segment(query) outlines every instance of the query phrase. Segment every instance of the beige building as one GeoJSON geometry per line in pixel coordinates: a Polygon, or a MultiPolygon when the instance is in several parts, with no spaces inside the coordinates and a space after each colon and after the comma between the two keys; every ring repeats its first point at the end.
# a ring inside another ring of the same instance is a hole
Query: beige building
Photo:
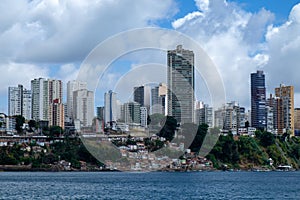
{"type": "Polygon", "coordinates": [[[294,112],[294,86],[286,86],[282,84],[279,86],[281,87],[275,88],[275,96],[281,99],[280,107],[281,113],[278,113],[281,119],[280,118],[279,123],[283,123],[278,125],[279,127],[283,127],[283,131],[279,130],[278,131],[279,134],[285,132],[290,131],[292,137],[293,135],[294,137],[294,129],[295,131],[294,125],[294,121],[295,117],[294,112]]]}
{"type": "Polygon", "coordinates": [[[60,99],[54,99],[50,105],[50,113],[49,111],[51,118],[49,120],[49,125],[52,126],[60,126],[63,130],[64,128],[64,105],[62,104],[60,99]]]}
{"type": "Polygon", "coordinates": [[[295,130],[300,130],[300,108],[295,108],[294,113],[294,126],[295,130]]]}

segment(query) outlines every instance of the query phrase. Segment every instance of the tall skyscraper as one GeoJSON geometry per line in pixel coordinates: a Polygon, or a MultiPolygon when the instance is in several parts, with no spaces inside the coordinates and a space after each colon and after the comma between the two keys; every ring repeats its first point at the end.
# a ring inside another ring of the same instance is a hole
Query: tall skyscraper
{"type": "MultiPolygon", "coordinates": [[[[214,126],[217,127],[221,128],[224,130],[228,130],[232,131],[233,134],[237,134],[240,127],[241,114],[240,116],[240,114],[241,108],[237,102],[233,101],[223,105],[222,107],[214,111],[214,126]]],[[[212,109],[208,111],[211,111],[212,113],[212,109]]]]}
{"type": "Polygon", "coordinates": [[[64,129],[64,105],[62,104],[60,99],[54,99],[50,105],[50,109],[49,111],[50,115],[49,124],[51,126],[59,126],[64,129]]]}
{"type": "Polygon", "coordinates": [[[147,128],[147,121],[148,117],[147,108],[145,107],[140,107],[140,120],[141,126],[147,128]]]}
{"type": "Polygon", "coordinates": [[[280,122],[284,124],[280,125],[285,129],[283,131],[278,129],[278,133],[281,133],[286,131],[290,131],[291,135],[294,136],[294,129],[295,131],[294,124],[294,87],[292,86],[286,86],[281,84],[280,87],[276,88],[275,89],[275,95],[276,97],[281,99],[281,104],[280,104],[282,112],[280,113],[279,114],[281,119],[280,122]]]}
{"type": "Polygon", "coordinates": [[[300,108],[295,108],[294,113],[295,117],[294,115],[294,124],[295,132],[295,136],[300,136],[300,108]]]}
{"type": "Polygon", "coordinates": [[[9,87],[8,90],[8,115],[11,116],[19,115],[23,115],[23,87],[22,85],[18,85],[18,87],[9,87]]]}
{"type": "Polygon", "coordinates": [[[42,120],[48,120],[48,113],[45,111],[48,104],[49,104],[48,91],[48,84],[45,78],[39,78],[31,81],[32,101],[32,118],[37,121],[42,120]]]}
{"type": "Polygon", "coordinates": [[[105,124],[118,121],[117,120],[118,112],[117,100],[116,93],[110,90],[104,94],[104,118],[105,124]]]}
{"type": "Polygon", "coordinates": [[[32,118],[37,121],[43,120],[45,121],[49,121],[49,125],[54,125],[52,120],[58,116],[53,116],[54,113],[52,112],[53,106],[53,104],[62,104],[62,96],[63,98],[62,90],[63,92],[62,85],[62,81],[60,80],[46,79],[42,78],[38,78],[31,81],[32,101],[32,118]],[[57,98],[58,100],[59,103],[57,103],[57,98]]]}
{"type": "Polygon", "coordinates": [[[213,108],[208,105],[209,104],[204,104],[202,108],[196,109],[195,116],[196,114],[195,119],[195,123],[201,124],[205,123],[206,124],[210,127],[213,127],[214,121],[214,115],[213,108]]]}
{"type": "Polygon", "coordinates": [[[8,96],[8,114],[9,116],[22,115],[26,120],[30,120],[32,118],[31,115],[32,110],[31,107],[32,107],[31,102],[32,98],[31,93],[31,91],[26,89],[21,85],[18,85],[18,87],[9,87],[8,96]]]}
{"type": "Polygon", "coordinates": [[[73,119],[74,119],[74,115],[73,102],[74,98],[73,97],[73,92],[78,90],[87,89],[87,83],[85,82],[74,80],[73,81],[69,81],[67,84],[67,117],[73,119]]]}
{"type": "Polygon", "coordinates": [[[178,122],[185,123],[190,123],[194,121],[194,54],[192,51],[183,49],[182,45],[178,45],[175,50],[168,50],[167,57],[168,67],[167,71],[167,75],[168,95],[167,94],[168,102],[168,115],[173,116],[178,122]]]}
{"type": "Polygon", "coordinates": [[[151,89],[151,114],[157,113],[165,115],[166,96],[167,92],[167,86],[163,83],[162,83],[157,86],[151,89]]]}
{"type": "Polygon", "coordinates": [[[23,109],[22,107],[23,113],[23,117],[27,120],[33,119],[32,118],[32,97],[31,90],[23,89],[23,109]]]}
{"type": "Polygon", "coordinates": [[[251,73],[251,126],[256,128],[259,129],[265,130],[266,128],[267,113],[266,110],[266,97],[265,76],[263,72],[263,71],[258,71],[255,73],[251,73]]]}
{"type": "Polygon", "coordinates": [[[104,106],[100,107],[97,107],[97,116],[98,120],[103,121],[104,119],[104,106]]]}
{"type": "Polygon", "coordinates": [[[139,103],[135,102],[124,103],[124,115],[125,123],[128,124],[132,124],[132,123],[136,124],[140,124],[141,118],[141,111],[140,107],[141,107],[139,103]]]}
{"type": "Polygon", "coordinates": [[[134,87],[134,98],[133,96],[134,102],[136,102],[140,104],[140,106],[144,106],[147,107],[147,108],[149,112],[150,106],[151,91],[151,87],[149,86],[137,86],[139,87],[134,87]]]}
{"type": "Polygon", "coordinates": [[[74,120],[79,120],[82,126],[92,126],[92,124],[94,116],[94,93],[85,89],[81,89],[83,90],[78,90],[73,92],[73,102],[74,116],[74,120]]]}

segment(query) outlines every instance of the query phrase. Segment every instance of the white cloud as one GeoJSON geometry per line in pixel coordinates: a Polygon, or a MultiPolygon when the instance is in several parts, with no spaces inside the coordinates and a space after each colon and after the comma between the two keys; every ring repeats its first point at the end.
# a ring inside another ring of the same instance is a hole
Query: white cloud
{"type": "MultiPolygon", "coordinates": [[[[264,70],[267,76],[267,91],[274,93],[274,88],[281,83],[290,84],[295,86],[295,91],[300,94],[300,88],[296,87],[300,84],[300,80],[298,75],[300,71],[298,64],[300,60],[299,54],[300,50],[300,38],[299,34],[300,28],[300,4],[294,6],[290,14],[288,21],[279,26],[275,26],[272,24],[275,19],[275,15],[269,11],[263,8],[258,13],[253,13],[245,11],[237,4],[232,2],[221,0],[208,1],[196,0],[196,4],[203,15],[191,22],[187,20],[178,26],[177,30],[187,34],[196,39],[216,64],[224,81],[228,100],[237,100],[244,106],[249,107],[250,103],[249,85],[250,73],[260,69],[264,70]]],[[[296,105],[300,103],[296,101],[296,105]]]]}
{"type": "Polygon", "coordinates": [[[128,29],[148,26],[152,24],[157,20],[172,16],[176,10],[173,0],[167,0],[163,1],[157,0],[133,1],[127,0],[119,0],[115,1],[109,0],[76,1],[72,0],[63,0],[59,1],[45,0],[35,0],[31,1],[23,1],[19,4],[10,2],[5,6],[0,6],[0,11],[2,14],[11,9],[13,14],[8,13],[8,15],[0,18],[0,31],[0,44],[5,44],[6,48],[0,50],[1,55],[12,58],[20,62],[57,62],[62,63],[80,61],[86,56],[88,52],[104,39],[112,35],[128,29]]]}
{"type": "Polygon", "coordinates": [[[203,16],[203,14],[201,12],[197,11],[190,13],[185,16],[182,18],[175,20],[177,21],[172,22],[172,27],[176,29],[181,27],[181,26],[187,22],[192,20],[198,17],[203,16]]]}
{"type": "MultiPolygon", "coordinates": [[[[157,20],[168,18],[174,15],[177,10],[176,5],[172,0],[146,0],[142,1],[136,0],[93,0],[89,1],[73,0],[21,0],[17,2],[6,0],[0,6],[0,47],[0,66],[4,71],[1,76],[2,88],[0,91],[0,107],[7,103],[7,86],[12,85],[23,84],[29,86],[30,80],[36,77],[50,77],[60,79],[66,82],[71,79],[76,79],[79,67],[73,63],[80,63],[95,46],[106,38],[110,36],[129,29],[155,25],[157,20]]],[[[116,48],[115,45],[110,48],[116,48]]]]}
{"type": "Polygon", "coordinates": [[[199,10],[203,11],[207,11],[209,7],[209,0],[195,0],[195,2],[199,10]]]}
{"type": "MultiPolygon", "coordinates": [[[[295,5],[290,14],[289,18],[287,22],[279,26],[270,26],[266,35],[267,44],[268,44],[269,61],[265,68],[268,73],[270,77],[270,85],[278,87],[280,83],[284,83],[287,85],[295,85],[295,92],[299,94],[295,95],[299,97],[300,89],[300,80],[299,78],[300,70],[299,66],[300,60],[299,54],[300,50],[300,34],[299,36],[300,28],[300,4],[297,5],[295,5]]],[[[300,99],[296,99],[296,106],[300,107],[300,99]]]]}

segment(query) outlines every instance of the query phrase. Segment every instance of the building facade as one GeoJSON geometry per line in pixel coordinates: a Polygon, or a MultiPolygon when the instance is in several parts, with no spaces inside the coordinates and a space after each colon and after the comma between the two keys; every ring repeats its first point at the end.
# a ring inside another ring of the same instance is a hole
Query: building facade
{"type": "Polygon", "coordinates": [[[266,107],[266,94],[265,79],[265,75],[262,71],[258,71],[255,73],[251,73],[251,126],[257,128],[257,129],[266,130],[266,122],[267,118],[266,107]]]}
{"type": "Polygon", "coordinates": [[[173,117],[180,123],[190,123],[194,121],[194,54],[192,51],[183,49],[182,45],[178,45],[175,50],[168,50],[167,57],[167,61],[168,65],[167,70],[167,81],[168,93],[167,97],[168,101],[168,115],[173,117]]]}
{"type": "Polygon", "coordinates": [[[117,120],[118,113],[117,98],[117,94],[114,92],[110,90],[104,94],[104,118],[105,124],[111,123],[112,122],[116,122],[117,120]]]}
{"type": "Polygon", "coordinates": [[[73,95],[74,91],[85,89],[87,89],[87,83],[85,82],[74,80],[73,81],[69,81],[67,84],[67,116],[69,118],[72,120],[74,119],[74,116],[73,101],[74,100],[73,95]]]}
{"type": "Polygon", "coordinates": [[[23,114],[23,87],[22,85],[18,85],[18,87],[9,87],[8,90],[8,116],[24,115],[23,114]]]}
{"type": "Polygon", "coordinates": [[[167,86],[164,84],[162,83],[157,86],[151,89],[151,114],[157,113],[160,114],[165,115],[166,101],[167,90],[167,86]]]}
{"type": "Polygon", "coordinates": [[[23,85],[18,85],[18,87],[9,87],[8,90],[8,115],[11,116],[21,115],[22,116],[26,119],[24,120],[28,120],[32,119],[32,99],[31,90],[28,90],[23,87],[23,85]]]}
{"type": "Polygon", "coordinates": [[[92,124],[94,116],[94,92],[86,90],[87,89],[81,89],[83,90],[78,90],[73,92],[73,102],[74,116],[74,120],[77,120],[78,123],[79,121],[81,125],[85,127],[88,126],[92,126],[92,124]]]}
{"type": "Polygon", "coordinates": [[[33,119],[32,118],[32,95],[31,90],[23,89],[23,109],[22,107],[23,112],[21,113],[23,113],[23,117],[27,120],[33,119]]]}
{"type": "Polygon", "coordinates": [[[125,124],[140,124],[141,120],[141,111],[140,107],[141,107],[139,103],[135,102],[128,102],[130,103],[125,103],[124,106],[123,110],[124,112],[124,118],[125,124]]]}
{"type": "Polygon", "coordinates": [[[54,101],[59,101],[61,105],[62,104],[63,92],[63,84],[61,80],[38,78],[31,81],[32,101],[32,118],[37,121],[43,120],[44,121],[48,121],[50,125],[52,120],[58,116],[53,116],[52,108],[53,108],[54,101]]]}
{"type": "Polygon", "coordinates": [[[147,128],[147,122],[148,116],[147,107],[140,107],[140,122],[141,126],[147,128]]]}
{"type": "Polygon", "coordinates": [[[294,129],[295,131],[294,124],[294,87],[292,86],[286,86],[282,84],[277,88],[275,88],[275,96],[281,100],[279,107],[280,106],[282,111],[279,114],[278,112],[280,119],[279,123],[283,123],[279,126],[283,127],[283,131],[280,130],[277,131],[281,131],[277,133],[287,132],[289,131],[293,137],[294,133],[294,129]]]}

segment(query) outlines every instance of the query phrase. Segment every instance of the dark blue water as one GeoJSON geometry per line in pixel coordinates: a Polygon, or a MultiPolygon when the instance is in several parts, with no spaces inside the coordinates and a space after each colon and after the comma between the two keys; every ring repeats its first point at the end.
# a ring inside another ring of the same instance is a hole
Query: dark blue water
{"type": "Polygon", "coordinates": [[[98,173],[94,172],[90,173],[80,172],[73,173],[23,172],[0,172],[0,199],[144,199],[142,200],[151,199],[300,199],[300,172],[210,172],[176,173],[162,173],[158,172],[152,173],[120,173],[116,172],[98,173]]]}

